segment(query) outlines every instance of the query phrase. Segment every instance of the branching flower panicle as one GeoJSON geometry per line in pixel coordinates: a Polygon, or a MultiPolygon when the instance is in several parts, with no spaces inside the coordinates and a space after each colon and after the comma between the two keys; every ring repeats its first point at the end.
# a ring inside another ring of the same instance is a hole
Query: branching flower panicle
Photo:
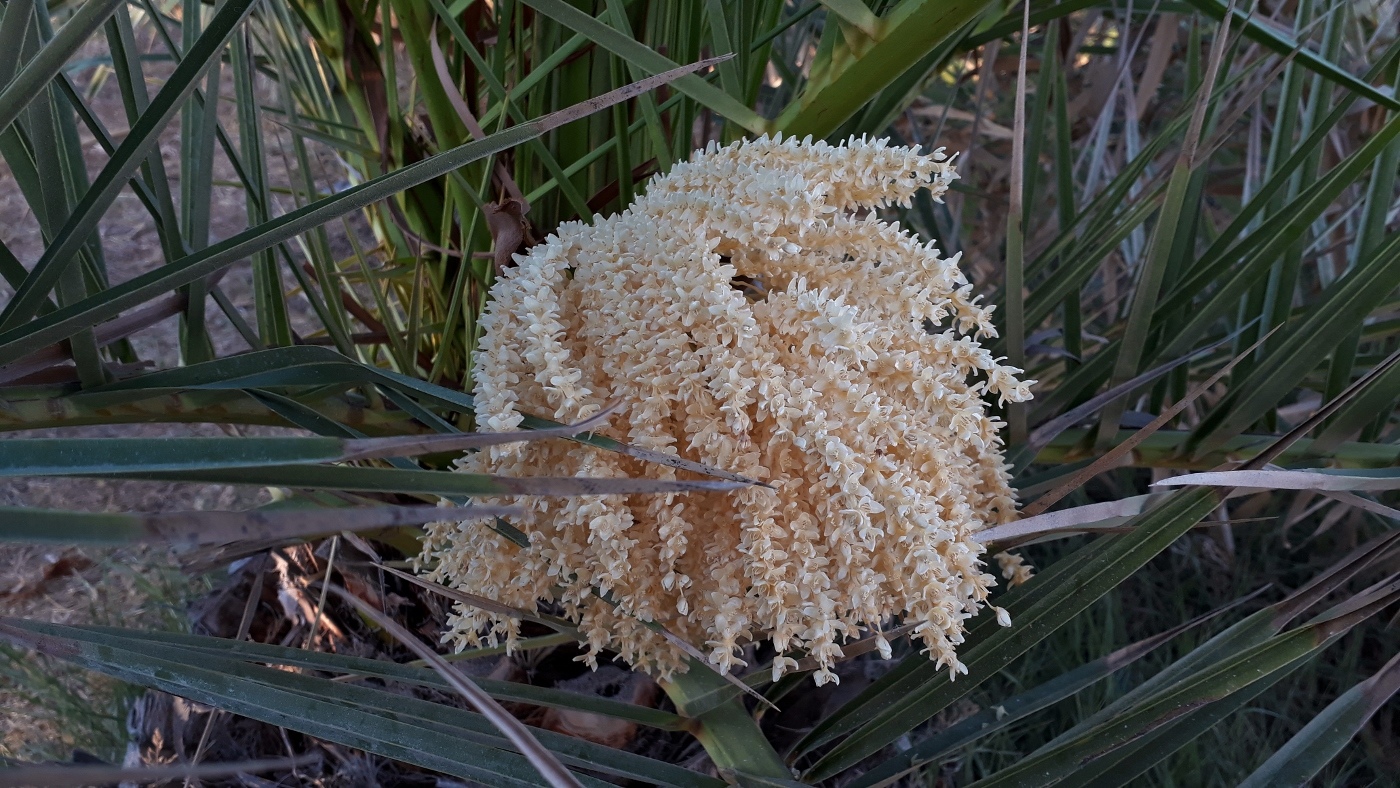
{"type": "MultiPolygon", "coordinates": [[[[527,500],[528,514],[511,522],[531,540],[525,549],[476,520],[431,525],[422,559],[435,580],[518,607],[554,603],[587,634],[591,660],[605,648],[658,676],[684,669],[683,654],[643,623],[654,621],[704,650],[722,671],[740,666],[744,645],[768,639],[776,650],[775,676],[795,666],[795,651],[815,658],[818,683],[833,679],[842,644],[903,618],[936,661],[961,672],[955,649],[996,581],[984,568],[978,531],[1016,516],[996,420],[987,414],[984,396],[1015,403],[1029,399],[1028,384],[977,342],[996,333],[957,264],[895,223],[880,220],[878,208],[908,202],[923,187],[937,200],[956,176],[942,149],[929,153],[856,138],[844,144],[763,138],[705,150],[649,184],[646,194],[620,215],[563,225],[495,283],[476,360],[476,404],[480,429],[514,431],[527,411],[572,423],[620,401],[606,435],[716,466],[771,483],[722,495],[605,496],[527,500]]],[[[512,475],[675,476],[675,471],[565,441],[541,441],[494,448],[463,458],[462,470],[512,475]]],[[[516,637],[515,623],[480,610],[459,608],[448,635],[461,647],[516,637]]]]}

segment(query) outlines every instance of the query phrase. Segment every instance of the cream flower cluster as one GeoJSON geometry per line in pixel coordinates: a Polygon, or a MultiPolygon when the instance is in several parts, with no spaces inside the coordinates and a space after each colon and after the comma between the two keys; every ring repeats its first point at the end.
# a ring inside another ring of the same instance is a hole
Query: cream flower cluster
{"type": "MultiPolygon", "coordinates": [[[[996,579],[984,572],[977,532],[1016,514],[995,420],[987,415],[983,397],[1028,400],[1029,388],[976,341],[994,335],[988,308],[979,306],[957,264],[897,225],[878,219],[877,208],[907,202],[922,187],[938,198],[956,176],[945,156],[858,138],[838,146],[793,139],[763,138],[705,150],[649,184],[646,194],[620,215],[567,225],[522,257],[494,286],[475,367],[478,427],[491,431],[517,430],[525,412],[573,423],[621,402],[604,433],[632,444],[720,467],[770,484],[727,493],[527,499],[528,514],[512,522],[531,542],[523,549],[479,520],[431,525],[421,563],[441,582],[521,608],[551,602],[586,633],[591,658],[604,648],[657,675],[684,668],[683,655],[654,629],[657,624],[703,650],[722,671],[741,665],[744,645],[767,639],[776,649],[775,676],[797,665],[792,655],[807,652],[818,664],[817,682],[830,681],[843,645],[872,631],[882,654],[890,656],[880,629],[901,618],[939,663],[962,671],[954,650],[996,579]]],[[[461,461],[462,470],[510,475],[675,476],[676,471],[565,441],[541,441],[484,450],[461,461]]],[[[460,646],[515,638],[514,621],[463,607],[452,617],[450,637],[460,646]]]]}

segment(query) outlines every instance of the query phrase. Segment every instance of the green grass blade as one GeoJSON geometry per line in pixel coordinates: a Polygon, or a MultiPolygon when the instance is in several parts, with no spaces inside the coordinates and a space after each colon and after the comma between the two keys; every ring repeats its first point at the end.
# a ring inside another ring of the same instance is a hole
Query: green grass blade
{"type": "Polygon", "coordinates": [[[1040,786],[1069,777],[1081,766],[1205,704],[1225,698],[1283,669],[1321,651],[1356,625],[1392,602],[1400,593],[1393,588],[1365,606],[1274,637],[1253,647],[1235,653],[1146,698],[1109,720],[974,784],[982,788],[995,788],[1040,786]]]}
{"type": "MultiPolygon", "coordinates": [[[[266,677],[267,683],[294,688],[298,694],[313,693],[313,697],[326,698],[348,709],[362,709],[372,714],[422,729],[451,731],[469,741],[489,742],[493,746],[506,746],[493,727],[477,714],[416,699],[395,700],[403,695],[384,690],[373,690],[324,679],[314,679],[300,687],[272,676],[270,670],[220,656],[221,647],[192,652],[181,649],[177,652],[212,661],[229,673],[240,676],[245,670],[266,677]],[[336,687],[354,687],[342,692],[336,687]]],[[[533,735],[569,765],[659,785],[683,788],[717,788],[719,781],[680,767],[569,736],[531,728],[533,735]]],[[[589,701],[573,693],[502,682],[487,682],[504,695],[518,697],[522,702],[566,708],[589,701]]],[[[138,642],[132,645],[141,652],[161,654],[167,647],[153,642],[148,648],[138,642]]],[[[615,713],[625,703],[592,704],[615,713]]],[[[434,748],[434,752],[444,755],[459,752],[454,746],[444,750],[434,748]]],[[[102,636],[93,630],[85,630],[74,637],[102,636]]],[[[326,655],[302,652],[310,660],[326,655]]],[[[402,670],[388,662],[381,670],[402,670]]],[[[434,675],[430,681],[439,686],[434,675]]],[[[243,649],[253,644],[242,643],[243,649]]]]}
{"type": "Polygon", "coordinates": [[[239,234],[209,248],[132,279],[70,307],[62,309],[0,335],[0,363],[16,360],[33,350],[112,317],[155,296],[208,275],[241,260],[247,256],[290,239],[304,231],[371,204],[405,188],[439,176],[462,165],[507,148],[541,132],[536,124],[515,127],[482,141],[470,143],[331,196],[239,234]]]}
{"type": "MultiPolygon", "coordinates": [[[[300,346],[255,352],[184,368],[163,371],[106,386],[84,395],[80,401],[86,406],[107,406],[187,390],[235,390],[284,387],[369,384],[399,391],[451,412],[472,413],[475,405],[471,396],[406,375],[354,362],[326,348],[300,346]]],[[[641,460],[718,478],[750,483],[745,477],[669,454],[637,448],[594,432],[567,438],[609,451],[616,451],[641,460]]],[[[528,415],[520,426],[529,430],[563,427],[559,423],[528,415]]]]}
{"type": "MultiPolygon", "coordinates": [[[[811,731],[793,747],[791,757],[796,758],[862,727],[897,705],[901,699],[917,691],[930,681],[929,676],[938,674],[930,670],[925,660],[905,658],[855,697],[815,725],[811,731]]],[[[1028,583],[1011,590],[997,602],[1002,606],[1016,605],[1035,589],[1046,589],[1056,587],[1071,570],[1070,561],[1060,560],[1036,574],[1028,583]]],[[[968,631],[966,646],[972,646],[992,635],[996,630],[994,623],[984,619],[979,621],[968,631]]],[[[1088,546],[1075,555],[1084,557],[1106,548],[1105,543],[1088,546]]]]}
{"type": "MultiPolygon", "coordinates": [[[[116,151],[118,143],[114,140],[102,120],[84,100],[70,78],[65,74],[54,81],[54,86],[59,89],[70,107],[75,111],[85,127],[91,134],[104,153],[110,156],[116,151]]],[[[166,233],[165,216],[160,213],[156,196],[144,172],[141,177],[136,177],[128,182],[138,199],[150,214],[158,234],[166,233]]],[[[108,20],[109,28],[114,25],[114,20],[108,20]]]]}
{"type": "Polygon", "coordinates": [[[1163,300],[1163,310],[1185,305],[1196,289],[1209,285],[1214,287],[1211,298],[1192,307],[1191,319],[1162,348],[1163,354],[1174,355],[1184,351],[1188,343],[1198,341],[1211,325],[1239,303],[1239,299],[1283,251],[1306,232],[1310,224],[1346,189],[1350,187],[1400,133],[1400,115],[1387,123],[1355,152],[1302,193],[1298,199],[1265,222],[1242,244],[1247,247],[1240,255],[1243,259],[1225,276],[1218,271],[1200,272],[1170,297],[1163,300]]]}
{"type": "MultiPolygon", "coordinates": [[[[386,661],[344,656],[270,645],[172,633],[151,633],[108,627],[63,628],[62,632],[76,640],[124,648],[134,653],[162,654],[168,649],[193,656],[203,664],[221,664],[230,675],[247,675],[252,671],[271,676],[250,663],[297,666],[338,673],[363,675],[436,688],[448,686],[433,671],[386,661]]],[[[653,780],[662,785],[711,786],[720,784],[694,772],[570,737],[536,730],[534,734],[562,755],[572,756],[576,763],[593,764],[609,773],[653,780]]],[[[672,728],[682,721],[675,715],[653,709],[570,692],[501,681],[484,680],[483,687],[490,687],[501,699],[558,708],[589,709],[599,713],[644,724],[672,728]]],[[[478,721],[480,716],[418,700],[403,711],[421,720],[452,721],[470,731],[496,732],[478,721]]],[[[372,709],[374,704],[395,696],[389,692],[356,690],[349,693],[327,692],[323,696],[372,709]]],[[[327,679],[314,679],[312,683],[324,686],[347,686],[327,679]]]]}
{"type": "MultiPolygon", "coordinates": [[[[1310,69],[1347,90],[1392,110],[1400,110],[1400,100],[1355,77],[1339,66],[1315,54],[1302,45],[1258,21],[1247,10],[1235,8],[1232,13],[1236,23],[1242,25],[1246,36],[1280,55],[1291,56],[1310,69]]],[[[1190,5],[1219,20],[1224,20],[1228,11],[1226,3],[1221,0],[1186,0],[1190,5]]]]}
{"type": "MultiPolygon", "coordinates": [[[[398,439],[346,441],[333,438],[122,438],[114,439],[39,439],[10,441],[0,463],[0,476],[135,475],[183,480],[218,479],[228,483],[389,492],[415,492],[441,495],[468,494],[613,494],[643,492],[718,491],[735,489],[743,483],[727,481],[682,481],[532,477],[522,479],[456,474],[451,472],[314,465],[367,455],[383,455],[384,440],[394,445],[398,439]]],[[[414,438],[409,449],[386,449],[391,457],[395,451],[413,452],[438,445],[439,441],[414,438]]],[[[476,439],[469,435],[441,436],[455,445],[476,439]]]]}
{"type": "MultiPolygon", "coordinates": [[[[1359,97],[1348,92],[1306,138],[1299,143],[1295,151],[1283,162],[1276,167],[1272,175],[1259,187],[1257,192],[1235,212],[1231,221],[1211,246],[1190,268],[1191,277],[1204,282],[1191,287],[1190,279],[1173,289],[1194,294],[1211,281],[1216,274],[1214,270],[1228,260],[1237,259],[1252,245],[1250,229],[1256,225],[1262,212],[1272,205],[1273,198],[1289,185],[1292,175],[1308,161],[1311,152],[1324,144],[1326,138],[1353,108],[1359,97]]],[[[1395,64],[1400,57],[1400,39],[1382,53],[1366,75],[1366,79],[1373,79],[1395,64]]],[[[1274,224],[1271,231],[1286,225],[1288,220],[1266,215],[1266,219],[1274,224]]],[[[1253,239],[1269,237],[1266,235],[1252,235],[1253,239]]]]}
{"type": "Polygon", "coordinates": [[[523,441],[567,437],[586,432],[601,419],[592,419],[578,425],[508,433],[456,433],[447,435],[362,438],[340,427],[338,434],[346,438],[265,437],[261,438],[164,438],[28,439],[11,441],[0,461],[0,475],[82,475],[110,470],[114,472],[188,470],[255,466],[261,464],[303,464],[417,456],[432,453],[458,452],[523,441]]]}
{"type": "Polygon", "coordinates": [[[995,673],[1128,577],[1218,505],[1220,499],[1214,495],[1192,494],[1173,497],[1133,519],[1131,533],[1097,540],[1059,563],[1071,563],[1074,568],[1045,574],[1007,594],[1004,605],[1011,613],[1014,626],[986,633],[986,623],[973,630],[982,636],[962,655],[969,675],[955,685],[947,672],[940,672],[920,653],[905,659],[915,661],[912,686],[882,687],[874,693],[864,693],[846,705],[862,711],[859,727],[851,726],[853,719],[837,712],[800,742],[795,752],[802,753],[848,729],[854,732],[817,761],[804,777],[811,781],[827,779],[858,763],[972,690],[980,681],[995,673]]]}
{"type": "MultiPolygon", "coordinates": [[[[22,53],[26,45],[26,41],[32,28],[35,0],[15,0],[4,7],[3,21],[0,21],[0,51],[11,53],[22,53]]],[[[13,79],[23,58],[19,56],[0,59],[0,85],[8,85],[13,79]]]]}
{"type": "Polygon", "coordinates": [[[15,256],[8,246],[0,241],[0,278],[2,278],[13,287],[20,283],[28,272],[23,265],[15,256]]]}
{"type": "MultiPolygon", "coordinates": [[[[1195,104],[1189,104],[1167,121],[1099,192],[1076,212],[1062,213],[1059,234],[1027,267],[1027,278],[1035,284],[1027,303],[1028,325],[1037,325],[1059,306],[1065,294],[1083,283],[1117,245],[1147,219],[1167,188],[1169,171],[1153,176],[1149,168],[1187,128],[1195,108],[1195,104]],[[1048,276],[1050,263],[1062,261],[1054,276],[1048,276]]],[[[1222,78],[1221,84],[1210,95],[1210,111],[1214,112],[1232,89],[1239,87],[1258,66],[1249,64],[1222,78]]],[[[1073,188],[1073,161],[1069,154],[1063,184],[1073,188]]],[[[1235,237],[1244,232],[1242,226],[1232,228],[1235,237]]],[[[1340,119],[1341,113],[1334,111],[1329,119],[1340,119]]],[[[1295,167],[1301,164],[1302,156],[1289,164],[1295,167]]],[[[1246,210],[1257,205],[1250,201],[1246,210]]]]}
{"type": "MultiPolygon", "coordinates": [[[[1150,693],[1193,675],[1212,663],[1261,643],[1281,630],[1286,623],[1345,584],[1360,572],[1382,561],[1396,543],[1396,534],[1392,532],[1361,546],[1285,599],[1243,621],[1209,641],[1092,717],[1056,739],[1049,747],[1066,740],[1126,709],[1150,693]]],[[[1126,784],[1224,719],[1242,708],[1313,657],[1310,653],[1269,673],[1242,690],[1207,704],[1152,731],[1144,737],[1075,770],[1075,780],[1086,788],[1110,788],[1126,784]]]]}
{"type": "MultiPolygon", "coordinates": [[[[1102,264],[1104,259],[1116,249],[1154,213],[1158,211],[1166,195],[1165,186],[1147,189],[1115,215],[1110,223],[1092,235],[1086,235],[1083,239],[1060,254],[1061,264],[1050,277],[1033,289],[1027,300],[1027,324],[1037,325],[1048,317],[1069,297],[1080,290],[1102,264]]],[[[1089,206],[1085,212],[1092,212],[1095,207],[1089,206]]],[[[1044,255],[1037,260],[1049,260],[1044,255]]],[[[1032,263],[1033,268],[1041,267],[1032,263]]]]}
{"type": "Polygon", "coordinates": [[[869,8],[863,0],[820,0],[821,5],[842,21],[858,29],[866,35],[873,37],[879,34],[881,21],[869,8]]]}
{"type": "Polygon", "coordinates": [[[1055,738],[1042,749],[1056,746],[1127,711],[1146,698],[1190,677],[1234,654],[1258,646],[1281,632],[1288,623],[1318,602],[1343,587],[1362,572],[1386,559],[1400,541],[1400,533],[1390,532],[1359,546],[1283,599],[1232,625],[1079,723],[1055,738]]]}
{"type": "MultiPolygon", "coordinates": [[[[1367,190],[1358,228],[1348,256],[1348,268],[1354,268],[1362,258],[1384,242],[1388,217],[1392,208],[1395,185],[1400,168],[1400,141],[1396,141],[1379,157],[1367,190]]],[[[1319,437],[1320,446],[1332,446],[1358,433],[1368,424],[1374,422],[1376,413],[1389,412],[1400,388],[1400,370],[1392,370],[1389,379],[1373,387],[1338,413],[1319,437]]],[[[1333,353],[1324,397],[1329,400],[1334,399],[1350,384],[1357,351],[1362,337],[1355,331],[1337,345],[1333,353]]],[[[1400,70],[1394,61],[1388,65],[1391,85],[1400,87],[1400,70]]]]}
{"type": "Polygon", "coordinates": [[[848,52],[839,69],[818,82],[809,83],[796,100],[787,107],[773,124],[774,128],[790,136],[824,138],[945,39],[955,34],[990,5],[989,0],[903,0],[881,19],[879,38],[857,56],[848,52]]]}
{"type": "MultiPolygon", "coordinates": [[[[1264,286],[1264,296],[1259,322],[1254,330],[1260,337],[1288,321],[1299,287],[1305,238],[1290,247],[1274,265],[1264,286]]],[[[1296,121],[1299,133],[1306,136],[1316,128],[1324,107],[1331,104],[1332,85],[1316,75],[1312,75],[1311,86],[1304,108],[1296,121]]],[[[1285,73],[1285,93],[1282,97],[1280,109],[1293,108],[1287,119],[1291,124],[1298,105],[1303,104],[1301,97],[1292,94],[1296,82],[1300,95],[1305,71],[1295,61],[1289,63],[1285,73]]],[[[1320,147],[1313,150],[1298,173],[1289,181],[1287,200],[1295,200],[1304,180],[1314,180],[1320,173],[1322,152],[1320,147]]],[[[1340,52],[1344,13],[1335,12],[1327,15],[1324,37],[1324,52],[1330,58],[1340,52]]],[[[1283,140],[1292,141],[1294,134],[1292,128],[1282,128],[1281,119],[1273,124],[1278,151],[1270,150],[1269,163],[1282,158],[1283,140]]],[[[1300,30],[1311,24],[1313,12],[1313,2],[1300,4],[1295,24],[1300,30]]],[[[1240,378],[1249,373],[1250,367],[1241,367],[1240,378]]]]}
{"type": "Polygon", "coordinates": [[[1073,778],[1081,788],[1115,788],[1126,785],[1143,773],[1196,739],[1222,721],[1245,707],[1311,659],[1310,654],[1289,663],[1225,698],[1211,702],[1150,732],[1140,739],[1118,748],[1075,770],[1073,778]]]}
{"type": "MultiPolygon", "coordinates": [[[[348,356],[354,356],[357,351],[351,339],[352,323],[345,301],[346,293],[336,275],[328,234],[323,223],[307,228],[306,236],[298,239],[310,266],[301,266],[288,259],[288,264],[303,293],[313,305],[320,323],[337,349],[348,356]]],[[[290,175],[291,189],[297,209],[314,200],[318,192],[306,143],[300,134],[292,131],[290,138],[295,175],[290,175]]],[[[283,90],[279,92],[285,112],[289,117],[295,110],[290,90],[283,90]]],[[[280,49],[275,59],[281,70],[290,72],[291,68],[280,49]]]]}
{"type": "Polygon", "coordinates": [[[862,135],[883,136],[918,97],[921,91],[938,69],[946,64],[951,54],[958,50],[965,37],[973,29],[973,23],[968,23],[941,42],[875,96],[864,108],[845,123],[831,137],[839,139],[862,135]]]}
{"type": "Polygon", "coordinates": [[[1224,610],[1222,609],[1167,631],[1126,646],[1057,676],[1046,682],[976,713],[874,767],[849,784],[848,788],[884,788],[915,769],[930,764],[964,746],[1073,695],[1147,655],[1184,632],[1208,620],[1224,610]]]}
{"type": "Polygon", "coordinates": [[[410,632],[372,604],[338,586],[328,585],[324,587],[378,628],[424,661],[449,684],[452,690],[463,698],[505,736],[512,748],[521,753],[553,788],[582,788],[582,784],[565,767],[553,752],[543,746],[524,724],[483,691],[477,684],[457,667],[447,662],[415,634],[410,632]]]}
{"type": "MultiPolygon", "coordinates": [[[[39,176],[36,194],[34,189],[26,195],[46,237],[52,237],[57,229],[69,216],[70,208],[88,185],[86,167],[71,110],[56,82],[39,87],[39,92],[16,125],[16,132],[26,137],[39,176]]],[[[94,239],[78,250],[82,265],[71,268],[58,282],[57,299],[60,307],[81,300],[93,288],[100,288],[106,281],[100,240],[94,239]]],[[[84,386],[101,385],[107,377],[93,332],[85,331],[74,336],[66,349],[74,361],[78,376],[84,386]]],[[[45,3],[39,2],[36,6],[34,45],[51,39],[50,17],[45,3]]]]}
{"type": "Polygon", "coordinates": [[[138,471],[115,473],[109,470],[99,471],[100,475],[172,481],[249,485],[360,492],[398,493],[437,496],[496,496],[529,495],[566,496],[587,495],[650,494],[673,492],[721,492],[736,489],[740,483],[721,481],[670,481],[666,480],[566,477],[506,477],[437,471],[341,466],[302,465],[252,465],[177,471],[138,471]]]}
{"type": "MultiPolygon", "coordinates": [[[[271,203],[266,155],[264,151],[262,117],[254,82],[256,71],[248,32],[244,30],[233,38],[230,61],[238,115],[239,141],[250,182],[247,186],[245,203],[249,226],[258,226],[271,218],[267,208],[271,203]]],[[[290,346],[293,341],[282,274],[272,250],[264,250],[253,255],[252,269],[253,275],[254,306],[260,339],[265,346],[290,346]]]]}
{"type": "MultiPolygon", "coordinates": [[[[1130,466],[1200,470],[1208,470],[1227,462],[1233,463],[1253,458],[1277,440],[1277,435],[1241,435],[1226,443],[1217,451],[1194,456],[1185,451],[1191,434],[1180,431],[1158,431],[1140,443],[1124,461],[1130,466]]],[[[1400,465],[1400,445],[1381,443],[1352,442],[1339,445],[1328,453],[1328,462],[1339,468],[1380,468],[1400,465]]],[[[1066,431],[1040,451],[1036,459],[1037,463],[1063,464],[1076,462],[1096,456],[1083,450],[1084,430],[1076,429],[1066,431]]],[[[1314,441],[1299,440],[1288,447],[1288,451],[1274,461],[1278,463],[1305,463],[1318,461],[1312,452],[1314,441]]],[[[1114,441],[1115,445],[1129,437],[1131,432],[1121,431],[1114,441]]]]}
{"type": "MultiPolygon", "coordinates": [[[[628,35],[561,0],[522,0],[526,5],[558,22],[566,28],[582,34],[600,46],[648,73],[656,74],[677,68],[676,63],[628,35]]],[[[761,134],[767,131],[769,123],[739,100],[697,76],[692,75],[675,80],[674,88],[754,134],[761,134]]]]}
{"type": "MultiPolygon", "coordinates": [[[[508,116],[515,124],[526,121],[519,99],[523,94],[526,83],[551,70],[550,62],[541,63],[515,89],[509,89],[498,79],[488,63],[482,58],[458,22],[449,12],[442,0],[429,0],[440,20],[456,41],[460,50],[465,53],[481,74],[495,101],[483,116],[482,123],[487,124],[499,120],[500,115],[508,116]]],[[[568,178],[554,153],[539,140],[532,140],[528,145],[531,152],[539,158],[574,211],[581,216],[590,215],[586,199],[568,178]]],[[[551,58],[572,53],[587,40],[581,35],[577,35],[560,50],[551,53],[551,58]]],[[[655,112],[655,101],[650,95],[640,97],[644,110],[649,106],[655,112]]],[[[644,77],[643,72],[633,71],[633,79],[644,77]]]]}
{"type": "MultiPolygon", "coordinates": [[[[1063,432],[1091,416],[1110,401],[1122,397],[1143,386],[1152,382],[1194,360],[1203,357],[1224,344],[1227,340],[1223,340],[1185,356],[1172,360],[1145,372],[1132,379],[1098,394],[1079,405],[1036,427],[1023,448],[1031,457],[1063,432]]],[[[1028,457],[1024,462],[1030,462],[1028,457]]]]}
{"type": "MultiPolygon", "coordinates": [[[[107,40],[128,126],[133,128],[150,105],[145,76],[137,47],[129,9],[122,8],[108,21],[107,40]]],[[[168,177],[158,145],[147,156],[141,167],[143,179],[150,189],[153,206],[151,211],[166,259],[175,259],[186,253],[168,177]]],[[[108,152],[109,158],[117,153],[115,147],[108,152]]]]}
{"type": "MultiPolygon", "coordinates": [[[[639,106],[659,172],[667,172],[672,168],[675,159],[655,97],[648,94],[638,98],[639,106]]],[[[617,0],[609,0],[608,11],[615,27],[624,32],[631,32],[631,24],[626,12],[626,4],[617,0]]],[[[619,141],[631,132],[631,124],[626,123],[624,116],[623,122],[615,123],[614,128],[617,135],[614,139],[619,141]]],[[[641,78],[646,73],[634,65],[626,64],[632,79],[641,78]]],[[[734,60],[727,60],[719,64],[718,68],[722,76],[730,65],[738,66],[734,60]]],[[[558,180],[557,164],[551,165],[550,159],[546,157],[545,162],[552,176],[558,180]]],[[[579,216],[587,215],[587,211],[580,211],[579,216]]],[[[620,147],[615,146],[615,150],[621,151],[620,147]]],[[[741,59],[744,53],[737,54],[741,59]]]]}
{"type": "MultiPolygon", "coordinates": [[[[218,54],[256,0],[228,0],[189,51],[92,184],[62,228],[56,235],[0,317],[0,328],[11,334],[19,330],[20,325],[37,313],[45,296],[89,239],[103,216],[126,183],[156,147],[160,133],[195,88],[197,82],[217,60],[218,54]]],[[[196,281],[194,277],[180,285],[196,281]]]]}
{"type": "Polygon", "coordinates": [[[1348,690],[1329,705],[1243,782],[1239,788],[1263,788],[1270,786],[1307,784],[1364,727],[1366,723],[1400,688],[1400,655],[1395,655],[1375,675],[1348,690]]]}
{"type": "MultiPolygon", "coordinates": [[[[180,159],[181,225],[187,251],[197,251],[208,247],[211,221],[215,130],[218,122],[219,87],[223,70],[217,55],[206,74],[205,103],[201,106],[187,101],[181,111],[180,159]]],[[[179,334],[182,361],[187,364],[211,360],[214,353],[206,322],[206,308],[209,292],[208,283],[197,279],[181,289],[186,299],[185,308],[180,317],[179,334]]],[[[198,1],[186,0],[183,15],[185,41],[197,41],[202,6],[198,1]]]]}
{"type": "Polygon", "coordinates": [[[1378,414],[1388,414],[1394,412],[1394,404],[1400,396],[1400,365],[1396,365],[1344,406],[1336,415],[1333,422],[1325,428],[1311,447],[1314,452],[1320,455],[1330,455],[1337,451],[1348,438],[1356,436],[1368,425],[1375,423],[1378,414]]]}
{"type": "MultiPolygon", "coordinates": [[[[16,386],[5,389],[7,397],[24,392],[25,399],[10,399],[0,413],[0,431],[9,431],[76,426],[161,423],[170,424],[215,423],[285,427],[293,426],[248,395],[247,390],[167,391],[104,407],[91,407],[80,399],[68,395],[67,386],[40,387],[37,400],[33,390],[25,391],[16,386]]],[[[360,403],[327,391],[314,391],[301,395],[305,404],[328,418],[369,435],[386,436],[421,433],[425,429],[412,421],[418,416],[406,409],[395,411],[366,408],[360,403]]]]}
{"type": "MultiPolygon", "coordinates": [[[[431,670],[389,661],[300,649],[268,644],[179,633],[168,633],[106,627],[82,627],[89,630],[121,638],[129,642],[163,643],[220,656],[273,665],[284,665],[342,674],[371,677],[421,686],[448,689],[447,683],[431,670]]],[[[498,700],[589,712],[665,730],[678,730],[684,726],[684,718],[670,712],[598,696],[504,681],[478,678],[477,682],[498,700]]]]}
{"type": "MultiPolygon", "coordinates": [[[[992,25],[980,25],[977,33],[969,37],[964,46],[969,49],[979,47],[998,39],[1014,34],[1022,28],[1022,17],[1009,7],[1003,16],[992,25]]],[[[1101,4],[1101,0],[1063,0],[1048,7],[1033,10],[1030,21],[1031,25],[1037,27],[1101,4]]]]}
{"type": "Polygon", "coordinates": [[[0,476],[95,474],[107,472],[185,470],[200,468],[232,468],[272,464],[329,462],[340,449],[338,440],[326,438],[113,438],[109,439],[32,439],[6,441],[6,449],[0,457],[0,476]]]}
{"type": "MultiPolygon", "coordinates": [[[[1173,251],[1178,239],[1178,230],[1196,169],[1204,163],[1198,153],[1218,75],[1231,41],[1228,19],[1216,32],[1205,76],[1199,90],[1181,149],[1172,169],[1162,207],[1148,243],[1148,250],[1133,289],[1132,301],[1110,381],[1110,387],[1120,385],[1137,375],[1154,317],[1160,291],[1173,258],[1173,251]]],[[[1101,415],[1096,443],[1098,448],[1105,449],[1109,440],[1116,434],[1126,404],[1115,400],[1106,406],[1101,415]]]]}
{"type": "MultiPolygon", "coordinates": [[[[9,80],[0,94],[0,132],[5,129],[18,118],[29,102],[39,96],[61,71],[71,56],[81,48],[123,2],[123,0],[88,0],[22,69],[9,80]]],[[[11,7],[18,24],[28,15],[33,3],[22,3],[11,7]]],[[[12,54],[21,51],[16,48],[6,51],[12,54]]]]}
{"type": "Polygon", "coordinates": [[[1235,389],[1236,394],[1230,404],[1223,404],[1201,425],[1198,451],[1213,451],[1229,439],[1245,431],[1293,390],[1308,372],[1315,369],[1337,343],[1357,329],[1400,283],[1400,234],[1376,250],[1324,293],[1318,301],[1276,341],[1276,346],[1235,389]]]}
{"type": "MultiPolygon", "coordinates": [[[[318,435],[340,438],[362,438],[363,434],[327,416],[314,408],[299,402],[291,397],[260,389],[245,389],[244,393],[290,423],[318,435]]],[[[394,467],[418,467],[411,463],[405,466],[404,460],[396,459],[390,462],[394,467]]]]}
{"type": "MultiPolygon", "coordinates": [[[[705,61],[663,73],[545,117],[435,155],[317,201],[257,227],[251,228],[211,247],[134,278],[80,302],[41,317],[28,324],[0,333],[0,365],[15,361],[34,350],[96,324],[163,292],[192,282],[311,229],[411,187],[511,147],[567,123],[654,88],[712,63],[705,61]]],[[[215,31],[212,24],[200,41],[215,31]]],[[[229,0],[226,10],[242,0],[229,0]]],[[[26,284],[38,274],[35,270],[26,284]]]]}
{"type": "MultiPolygon", "coordinates": [[[[1026,369],[1025,272],[1025,233],[1026,205],[1031,201],[1026,182],[1026,128],[1027,62],[1030,46],[1030,2],[1025,0],[1023,7],[1023,18],[1015,95],[1013,132],[1006,225],[1005,294],[1005,340],[1009,365],[1018,369],[1026,369]]],[[[1011,403],[1006,408],[1007,440],[1010,445],[1024,444],[1027,436],[1027,406],[1023,403],[1011,403]]]]}
{"type": "MultiPolygon", "coordinates": [[[[317,537],[342,532],[420,525],[441,519],[444,510],[435,506],[407,506],[355,509],[334,509],[258,510],[241,512],[199,511],[148,514],[80,512],[0,506],[0,541],[72,544],[115,545],[149,542],[185,546],[255,540],[276,540],[317,537]]],[[[511,510],[501,507],[496,514],[509,515],[511,510]]]]}
{"type": "MultiPolygon", "coordinates": [[[[166,647],[137,651],[107,645],[97,633],[10,619],[0,624],[0,632],[13,642],[135,684],[169,692],[242,715],[410,763],[494,785],[546,785],[524,758],[503,748],[506,744],[480,715],[385,692],[166,647]]],[[[585,783],[601,788],[608,783],[584,777],[585,783]]]]}
{"type": "MultiPolygon", "coordinates": [[[[704,0],[707,18],[718,55],[737,51],[730,36],[726,10],[722,0],[704,0]]],[[[740,97],[744,94],[738,69],[739,64],[732,59],[720,65],[718,69],[721,84],[725,92],[731,96],[740,97]]],[[[609,9],[620,7],[615,3],[611,3],[609,9]]],[[[613,13],[615,22],[617,14],[613,13]]],[[[869,14],[868,8],[865,13],[869,14]]]]}

